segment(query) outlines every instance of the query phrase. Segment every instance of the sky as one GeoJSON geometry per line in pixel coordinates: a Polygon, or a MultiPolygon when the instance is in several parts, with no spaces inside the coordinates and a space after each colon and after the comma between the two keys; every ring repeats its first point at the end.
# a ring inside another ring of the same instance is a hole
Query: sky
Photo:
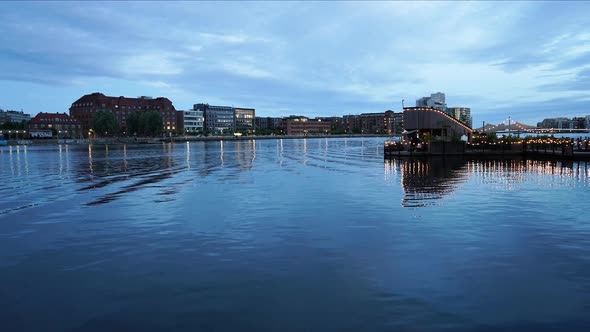
{"type": "Polygon", "coordinates": [[[39,112],[67,112],[71,104],[84,94],[99,92],[113,96],[161,96],[169,98],[178,110],[189,109],[196,103],[256,108],[256,116],[337,116],[389,110],[401,111],[403,99],[406,106],[414,106],[416,99],[438,91],[446,93],[447,106],[471,107],[474,124],[502,122],[510,116],[515,121],[534,125],[546,117],[590,116],[590,2],[439,2],[384,2],[77,2],[0,2],[0,108],[22,110],[33,115],[39,112]]]}

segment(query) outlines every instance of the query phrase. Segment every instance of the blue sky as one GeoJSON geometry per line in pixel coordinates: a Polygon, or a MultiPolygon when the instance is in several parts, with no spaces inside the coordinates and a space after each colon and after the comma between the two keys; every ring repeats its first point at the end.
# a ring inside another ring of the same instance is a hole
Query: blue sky
{"type": "Polygon", "coordinates": [[[546,117],[590,115],[590,2],[439,2],[129,2],[0,2],[0,108],[23,110],[34,115],[39,112],[64,112],[80,96],[97,91],[116,96],[164,96],[170,98],[177,109],[186,109],[199,102],[256,108],[258,116],[282,116],[287,115],[328,116],[401,109],[401,100],[412,106],[417,98],[439,91],[446,92],[448,106],[471,106],[474,123],[499,122],[509,117],[532,125],[546,117]]]}

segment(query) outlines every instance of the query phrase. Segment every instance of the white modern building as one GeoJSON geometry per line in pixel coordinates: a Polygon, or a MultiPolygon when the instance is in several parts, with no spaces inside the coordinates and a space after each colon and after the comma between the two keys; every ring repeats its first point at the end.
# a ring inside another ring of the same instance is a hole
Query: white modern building
{"type": "Polygon", "coordinates": [[[446,98],[445,94],[441,92],[437,92],[430,95],[430,97],[423,97],[417,100],[416,101],[416,107],[431,107],[444,111],[446,111],[446,98]]]}
{"type": "Polygon", "coordinates": [[[0,124],[2,124],[6,122],[19,123],[24,122],[22,121],[27,122],[31,120],[31,118],[30,114],[27,114],[21,111],[8,110],[4,110],[0,109],[0,124]]]}
{"type": "Polygon", "coordinates": [[[184,131],[187,133],[198,132],[203,131],[204,127],[204,116],[203,111],[195,109],[183,111],[183,117],[184,131]]]}

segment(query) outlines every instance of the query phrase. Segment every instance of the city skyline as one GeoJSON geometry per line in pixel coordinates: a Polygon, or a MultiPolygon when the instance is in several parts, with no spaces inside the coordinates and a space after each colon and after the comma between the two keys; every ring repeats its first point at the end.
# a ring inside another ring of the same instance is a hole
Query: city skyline
{"type": "Polygon", "coordinates": [[[471,107],[474,128],[483,122],[497,123],[509,116],[519,122],[534,124],[545,118],[582,116],[590,113],[587,79],[590,73],[587,61],[590,57],[590,32],[584,14],[590,7],[587,3],[544,3],[399,2],[355,3],[168,3],[164,6],[157,3],[20,3],[0,3],[0,26],[5,33],[0,36],[0,108],[26,111],[33,116],[40,112],[65,112],[78,96],[99,91],[109,95],[169,97],[177,109],[190,109],[195,102],[252,107],[262,116],[339,116],[388,110],[400,111],[402,98],[411,107],[414,100],[438,91],[447,93],[447,105],[471,107]]]}

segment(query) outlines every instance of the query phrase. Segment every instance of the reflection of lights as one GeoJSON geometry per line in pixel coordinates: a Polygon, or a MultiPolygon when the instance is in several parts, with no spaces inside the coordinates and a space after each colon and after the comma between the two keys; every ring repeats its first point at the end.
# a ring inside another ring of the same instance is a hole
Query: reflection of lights
{"type": "Polygon", "coordinates": [[[303,141],[303,161],[304,165],[307,165],[307,138],[304,138],[303,141]]]}
{"type": "Polygon", "coordinates": [[[127,172],[128,168],[127,153],[126,148],[126,144],[124,144],[123,147],[123,163],[124,171],[127,172]]]}
{"type": "Polygon", "coordinates": [[[190,143],[188,140],[186,143],[186,158],[187,168],[190,168],[190,143]]]}
{"type": "Polygon", "coordinates": [[[223,165],[224,159],[223,160],[224,149],[224,143],[222,139],[220,142],[220,159],[223,165]]]}
{"type": "Polygon", "coordinates": [[[384,180],[398,179],[404,194],[401,204],[406,207],[414,207],[431,205],[450,191],[455,189],[460,182],[462,177],[470,177],[472,182],[489,187],[499,186],[503,191],[516,191],[522,184],[533,181],[544,187],[549,186],[573,186],[572,181],[586,187],[590,186],[590,170],[587,163],[559,161],[523,160],[482,160],[462,162],[454,166],[443,165],[449,172],[441,175],[438,169],[432,161],[414,160],[403,160],[395,159],[384,161],[384,180]]]}
{"type": "Polygon", "coordinates": [[[90,143],[88,146],[88,151],[89,167],[90,173],[93,173],[93,169],[92,152],[92,146],[90,143]]]}
{"type": "Polygon", "coordinates": [[[58,145],[59,150],[58,155],[59,153],[59,174],[61,175],[63,172],[63,163],[62,148],[62,144],[58,145]]]}

